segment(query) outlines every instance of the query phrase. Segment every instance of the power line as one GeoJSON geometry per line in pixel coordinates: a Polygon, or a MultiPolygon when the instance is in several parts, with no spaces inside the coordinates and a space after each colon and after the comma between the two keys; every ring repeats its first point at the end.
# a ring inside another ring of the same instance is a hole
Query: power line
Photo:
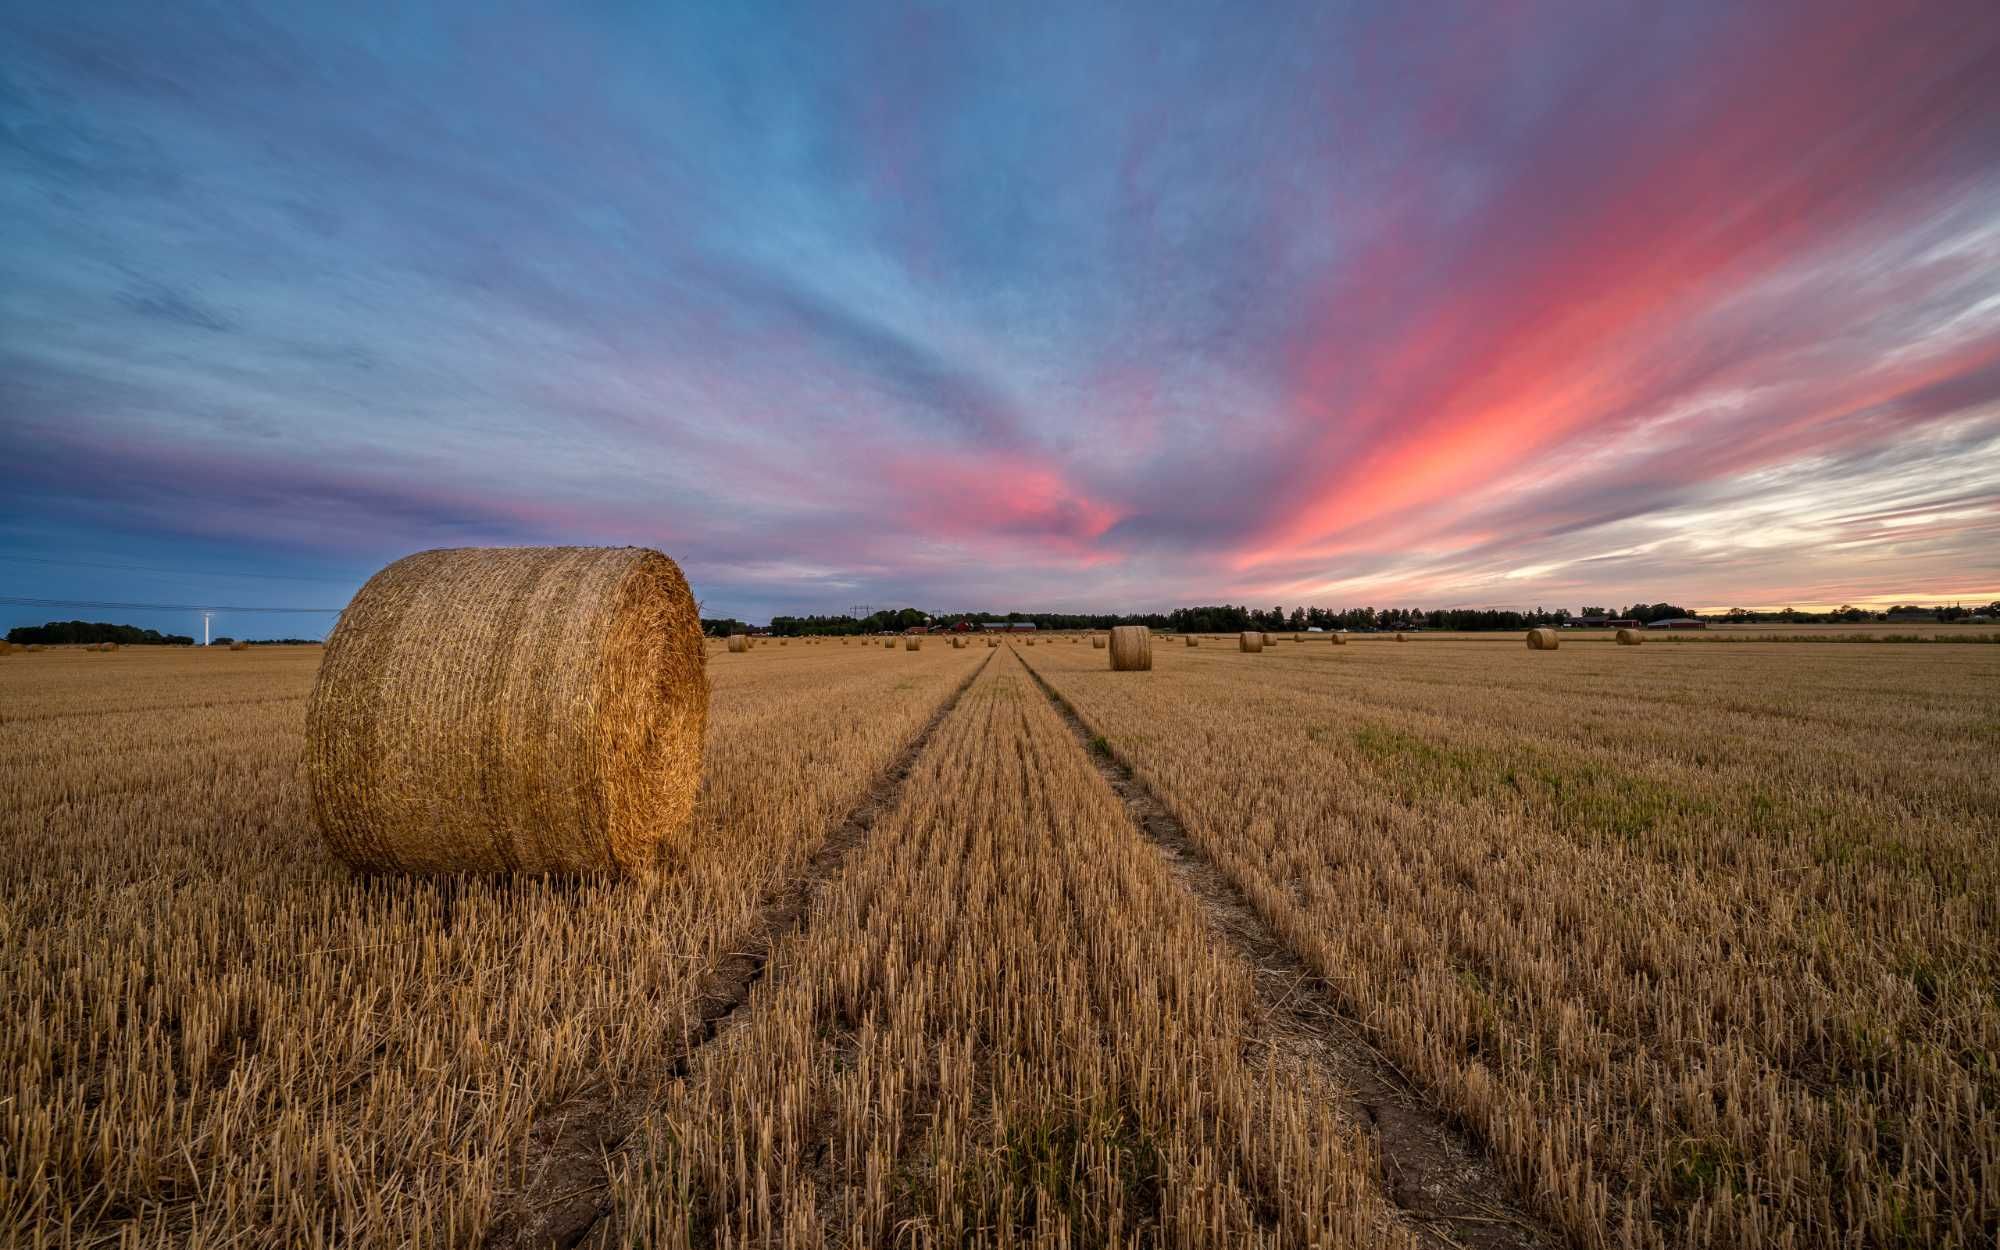
{"type": "Polygon", "coordinates": [[[154,566],[98,562],[26,556],[0,555],[0,561],[15,563],[30,563],[63,567],[149,572],[188,577],[217,577],[296,581],[323,584],[354,580],[353,576],[318,577],[250,572],[226,572],[215,570],[196,570],[170,569],[154,566]]]}
{"type": "Polygon", "coordinates": [[[53,599],[0,596],[0,605],[50,607],[77,607],[127,610],[250,613],[319,614],[337,614],[343,612],[344,608],[256,607],[227,606],[211,604],[157,604],[85,600],[53,599]]]}

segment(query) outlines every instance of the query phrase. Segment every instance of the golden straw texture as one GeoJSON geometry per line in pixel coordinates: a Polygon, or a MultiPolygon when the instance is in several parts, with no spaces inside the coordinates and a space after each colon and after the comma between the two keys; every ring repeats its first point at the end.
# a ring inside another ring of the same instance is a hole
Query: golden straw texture
{"type": "Polygon", "coordinates": [[[905,638],[904,649],[912,652],[920,650],[922,639],[913,635],[905,638]]]}
{"type": "Polygon", "coordinates": [[[1105,649],[1106,643],[1104,636],[1092,634],[1091,638],[1091,642],[1093,649],[1105,649]]]}
{"type": "Polygon", "coordinates": [[[1152,638],[1149,630],[1142,626],[1121,626],[1110,629],[1110,666],[1113,671],[1150,671],[1152,667],[1152,638]]]}
{"type": "Polygon", "coordinates": [[[1263,635],[1256,631],[1243,631],[1239,636],[1239,651],[1247,653],[1256,653],[1263,651],[1264,641],[1263,635]]]}
{"type": "Polygon", "coordinates": [[[1616,642],[1620,645],[1641,645],[1644,640],[1643,631],[1629,628],[1619,628],[1615,634],[1616,642]]]}
{"type": "Polygon", "coordinates": [[[1554,630],[1549,628],[1535,628],[1527,632],[1525,645],[1534,650],[1556,650],[1559,645],[1559,639],[1554,630]]]}
{"type": "Polygon", "coordinates": [[[307,708],[306,774],[321,829],[335,854],[356,867],[397,870],[549,873],[645,871],[684,847],[699,781],[709,693],[696,604],[676,564],[649,548],[448,548],[414,554],[379,571],[352,600],[329,641],[307,708]]]}
{"type": "Polygon", "coordinates": [[[728,651],[732,653],[740,653],[747,652],[749,648],[749,641],[746,635],[740,634],[731,634],[728,639],[728,651]]]}
{"type": "Polygon", "coordinates": [[[1346,645],[1346,639],[1344,635],[1338,632],[1334,632],[1329,635],[1330,641],[1332,645],[1341,646],[1346,645]]]}

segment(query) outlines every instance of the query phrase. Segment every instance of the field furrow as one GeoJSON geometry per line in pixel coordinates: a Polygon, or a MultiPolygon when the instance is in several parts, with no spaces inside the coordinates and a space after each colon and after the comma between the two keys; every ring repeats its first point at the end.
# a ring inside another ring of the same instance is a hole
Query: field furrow
{"type": "Polygon", "coordinates": [[[712,657],[713,704],[694,854],[680,872],[655,883],[375,878],[347,872],[321,847],[298,775],[304,704],[319,652],[44,654],[0,672],[0,932],[4,1119],[0,1117],[0,1242],[11,1244],[472,1244],[495,1222],[501,1198],[535,1186],[534,1127],[591,1090],[638,1091],[697,1037],[777,898],[985,656],[939,648],[916,653],[822,649],[712,657]],[[67,705],[113,708],[125,684],[144,701],[178,709],[103,718],[48,716],[67,705]]]}
{"type": "Polygon", "coordinates": [[[1142,834],[1010,650],[984,673],[923,755],[899,806],[843,871],[802,937],[784,946],[747,1012],[704,1053],[626,1161],[607,1243],[663,1244],[1415,1245],[1418,1238],[1384,1199],[1365,1137],[1338,1111],[1354,1099],[1265,1016],[1255,968],[1213,936],[1207,915],[1142,834]]]}
{"type": "Polygon", "coordinates": [[[1577,1245],[1988,1245],[2000,1227],[2000,1016],[1994,772],[1979,764],[1983,698],[1969,681],[1994,662],[1927,649],[1768,648],[1749,683],[1736,663],[1697,665],[1720,648],[1539,654],[1430,639],[1281,657],[1167,648],[1152,675],[1115,674],[1061,647],[1026,656],[1118,760],[1130,766],[1391,1058],[1480,1139],[1516,1185],[1577,1245]],[[1651,748],[1667,735],[1724,754],[1744,731],[1727,706],[1833,697],[1868,663],[1906,667],[1913,688],[1933,687],[1957,732],[1885,719],[1869,729],[1766,744],[1753,774],[1728,764],[1659,766],[1651,748]],[[1602,690],[1561,714],[1568,682],[1620,664],[1631,682],[1678,686],[1713,712],[1619,731],[1602,690]],[[1864,753],[1921,771],[1919,790],[1873,784],[1880,771],[1825,766],[1864,753]],[[1486,693],[1479,675],[1496,667],[1540,690],[1486,693]],[[1458,674],[1449,698],[1412,694],[1413,678],[1458,674]]]}

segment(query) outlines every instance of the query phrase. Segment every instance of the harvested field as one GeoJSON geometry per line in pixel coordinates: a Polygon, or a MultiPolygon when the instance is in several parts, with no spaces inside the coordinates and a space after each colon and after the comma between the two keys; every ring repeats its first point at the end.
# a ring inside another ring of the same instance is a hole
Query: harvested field
{"type": "Polygon", "coordinates": [[[1754,643],[1618,647],[1606,631],[1573,631],[1559,651],[1528,654],[1519,636],[1356,635],[1349,646],[1163,647],[1136,677],[1088,647],[931,647],[887,661],[862,648],[711,648],[708,744],[688,864],[656,880],[368,877],[336,864],[312,826],[299,760],[317,649],[55,651],[0,665],[0,935],[5,935],[0,1243],[63,1245],[1301,1245],[1411,1247],[1992,1246],[2000,1226],[2000,889],[2000,647],[1754,643]]]}

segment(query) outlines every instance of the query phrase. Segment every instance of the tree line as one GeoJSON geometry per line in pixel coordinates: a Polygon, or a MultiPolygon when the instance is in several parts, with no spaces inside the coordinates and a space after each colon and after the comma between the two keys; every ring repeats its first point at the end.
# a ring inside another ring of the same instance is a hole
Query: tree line
{"type": "Polygon", "coordinates": [[[17,645],[65,645],[113,642],[122,645],[193,645],[191,636],[162,634],[152,629],[142,629],[129,625],[74,620],[65,622],[49,622],[41,626],[23,626],[10,628],[5,641],[17,645]]]}

